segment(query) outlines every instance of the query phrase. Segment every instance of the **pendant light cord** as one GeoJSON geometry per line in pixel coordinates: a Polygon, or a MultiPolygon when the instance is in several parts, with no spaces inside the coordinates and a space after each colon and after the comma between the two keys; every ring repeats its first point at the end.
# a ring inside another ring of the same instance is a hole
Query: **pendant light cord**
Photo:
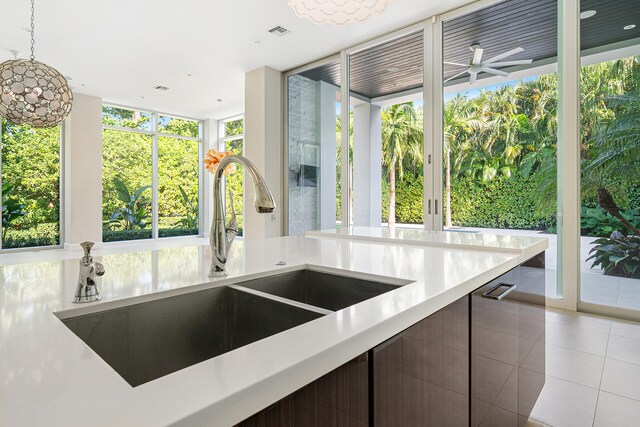
{"type": "Polygon", "coordinates": [[[34,26],[34,17],[35,13],[34,8],[34,4],[35,0],[31,0],[31,55],[30,57],[31,61],[35,61],[35,42],[34,35],[35,31],[34,26]]]}

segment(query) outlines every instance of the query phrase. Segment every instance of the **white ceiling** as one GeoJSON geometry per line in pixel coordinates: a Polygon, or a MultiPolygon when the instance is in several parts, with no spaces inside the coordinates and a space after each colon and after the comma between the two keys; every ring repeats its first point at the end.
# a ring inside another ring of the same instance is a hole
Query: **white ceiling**
{"type": "MultiPolygon", "coordinates": [[[[319,26],[296,17],[285,0],[53,0],[36,0],[36,58],[57,68],[65,75],[70,76],[74,92],[103,97],[104,101],[196,118],[224,118],[244,112],[244,73],[264,65],[285,70],[336,52],[341,49],[468,3],[473,0],[393,0],[385,12],[362,24],[353,24],[341,27],[319,26]],[[273,36],[266,31],[277,25],[285,26],[291,33],[282,37],[273,36]],[[152,88],[158,84],[171,89],[163,93],[152,88]]],[[[20,50],[20,57],[27,57],[29,46],[29,0],[1,0],[0,5],[0,62],[12,57],[8,50],[20,50]]]]}

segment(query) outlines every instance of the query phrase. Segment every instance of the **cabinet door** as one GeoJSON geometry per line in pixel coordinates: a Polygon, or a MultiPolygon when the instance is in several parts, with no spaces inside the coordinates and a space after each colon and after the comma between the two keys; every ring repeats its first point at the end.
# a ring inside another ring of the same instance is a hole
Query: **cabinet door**
{"type": "Polygon", "coordinates": [[[373,425],[381,427],[392,426],[412,426],[463,427],[469,424],[469,300],[465,297],[435,313],[373,349],[371,353],[372,377],[373,425]]]}
{"type": "Polygon", "coordinates": [[[368,384],[368,353],[365,353],[261,411],[237,425],[247,427],[296,427],[300,426],[319,427],[341,426],[358,427],[365,427],[369,425],[369,416],[368,401],[369,397],[368,384]]]}
{"type": "Polygon", "coordinates": [[[516,426],[524,424],[544,384],[545,370],[544,268],[529,268],[520,266],[475,291],[471,297],[471,426],[516,426]]]}

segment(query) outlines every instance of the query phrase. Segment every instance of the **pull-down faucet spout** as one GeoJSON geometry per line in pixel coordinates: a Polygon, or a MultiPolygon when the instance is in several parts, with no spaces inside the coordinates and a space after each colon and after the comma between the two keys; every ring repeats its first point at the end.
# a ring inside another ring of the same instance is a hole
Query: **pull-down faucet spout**
{"type": "Polygon", "coordinates": [[[253,183],[255,194],[254,206],[258,213],[264,214],[273,212],[276,207],[272,194],[264,179],[253,163],[243,156],[239,155],[231,155],[221,159],[214,172],[213,194],[214,206],[213,217],[210,234],[210,244],[212,251],[212,261],[209,273],[209,277],[221,277],[227,275],[225,268],[230,247],[237,233],[237,225],[236,216],[233,206],[233,193],[229,191],[231,199],[231,219],[225,226],[225,216],[224,212],[225,202],[225,196],[222,191],[221,183],[225,168],[231,163],[235,162],[243,166],[251,177],[253,183]]]}

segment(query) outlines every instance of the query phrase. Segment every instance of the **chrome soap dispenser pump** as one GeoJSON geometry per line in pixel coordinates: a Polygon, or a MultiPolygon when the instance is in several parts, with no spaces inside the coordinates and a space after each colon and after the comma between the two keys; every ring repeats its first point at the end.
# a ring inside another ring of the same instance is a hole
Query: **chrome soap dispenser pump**
{"type": "Polygon", "coordinates": [[[97,282],[97,276],[103,276],[105,272],[104,266],[99,262],[94,262],[90,252],[95,243],[87,241],[80,244],[84,251],[84,255],[79,262],[79,273],[77,285],[74,297],[72,301],[74,303],[81,303],[94,302],[99,300],[102,298],[98,289],[97,282]]]}

